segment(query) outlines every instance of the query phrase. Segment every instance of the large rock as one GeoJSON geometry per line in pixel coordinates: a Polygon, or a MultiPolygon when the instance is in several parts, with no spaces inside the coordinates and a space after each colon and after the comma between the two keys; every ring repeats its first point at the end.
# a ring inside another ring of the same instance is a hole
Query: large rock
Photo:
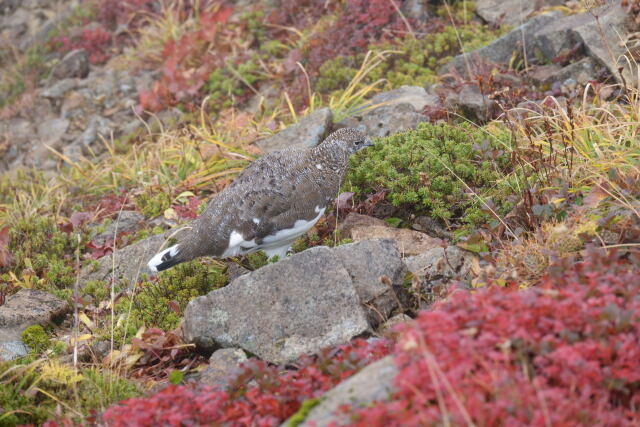
{"type": "Polygon", "coordinates": [[[186,308],[183,331],[186,341],[195,343],[200,349],[210,351],[222,347],[240,347],[246,351],[272,363],[285,363],[295,360],[302,354],[315,352],[321,348],[344,343],[357,336],[369,331],[366,313],[360,302],[356,289],[348,272],[336,254],[326,247],[315,247],[240,277],[227,286],[191,301],[186,308]]]}
{"type": "Polygon", "coordinates": [[[25,355],[26,349],[19,335],[29,326],[38,324],[44,326],[62,319],[69,309],[69,304],[57,297],[42,291],[31,289],[22,289],[15,294],[8,297],[4,304],[0,306],[0,360],[8,360],[25,355]]]}
{"type": "MultiPolygon", "coordinates": [[[[321,398],[321,402],[308,413],[304,421],[300,426],[311,427],[323,427],[331,425],[346,425],[350,423],[349,415],[340,410],[343,405],[349,405],[356,408],[367,406],[377,401],[386,400],[395,392],[394,380],[398,373],[393,356],[387,356],[368,366],[329,391],[321,398]]],[[[287,421],[282,425],[288,425],[287,421]]]]}
{"type": "Polygon", "coordinates": [[[332,251],[338,256],[351,277],[361,304],[367,309],[367,315],[370,325],[375,326],[389,318],[390,314],[398,307],[398,302],[406,300],[403,285],[407,269],[398,252],[392,240],[366,240],[360,242],[339,246],[332,251]]]}
{"type": "Polygon", "coordinates": [[[578,42],[583,44],[587,54],[608,68],[609,72],[620,82],[626,80],[627,84],[635,84],[634,72],[623,57],[626,53],[624,41],[627,34],[637,30],[634,26],[632,18],[619,2],[618,0],[597,9],[557,20],[548,24],[536,32],[534,40],[536,48],[550,60],[572,49],[578,42]],[[622,77],[617,70],[623,66],[622,77]]]}
{"type": "Polygon", "coordinates": [[[525,55],[529,61],[535,60],[534,39],[535,34],[546,25],[558,19],[562,15],[558,12],[552,12],[536,16],[515,29],[487,45],[477,50],[456,56],[452,61],[443,68],[442,73],[452,69],[465,76],[474,76],[480,64],[485,63],[507,64],[512,60],[514,52],[521,56],[525,55]]]}
{"type": "Polygon", "coordinates": [[[421,113],[425,107],[439,107],[439,98],[427,92],[424,88],[415,86],[403,86],[398,89],[376,95],[364,108],[362,112],[341,121],[337,127],[353,127],[372,137],[383,137],[416,128],[418,124],[427,120],[426,116],[421,113]]]}
{"type": "Polygon", "coordinates": [[[494,25],[505,24],[515,26],[521,25],[524,22],[535,12],[544,7],[562,5],[565,1],[563,0],[478,0],[476,3],[476,14],[481,17],[484,21],[494,25]]]}
{"type": "Polygon", "coordinates": [[[332,122],[333,115],[329,108],[322,108],[303,118],[297,123],[270,137],[260,140],[256,142],[257,147],[265,153],[292,147],[305,147],[310,148],[319,144],[327,134],[332,122]]]}

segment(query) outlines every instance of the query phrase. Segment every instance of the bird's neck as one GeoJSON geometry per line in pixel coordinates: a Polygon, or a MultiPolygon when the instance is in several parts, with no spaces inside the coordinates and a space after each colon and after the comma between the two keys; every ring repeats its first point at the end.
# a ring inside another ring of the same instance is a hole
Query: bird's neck
{"type": "Polygon", "coordinates": [[[312,159],[338,166],[348,163],[349,154],[348,151],[343,143],[337,140],[328,140],[313,148],[310,154],[312,159]]]}

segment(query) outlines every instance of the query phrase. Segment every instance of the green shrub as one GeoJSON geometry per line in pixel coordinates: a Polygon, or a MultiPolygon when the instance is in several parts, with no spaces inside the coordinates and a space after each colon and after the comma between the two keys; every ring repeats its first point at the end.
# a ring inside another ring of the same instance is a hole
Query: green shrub
{"type": "MultiPolygon", "coordinates": [[[[372,70],[365,78],[365,83],[371,83],[381,79],[386,79],[388,88],[394,88],[403,85],[410,85],[423,86],[435,83],[437,79],[437,70],[448,63],[452,58],[463,50],[467,52],[485,45],[501,34],[497,32],[488,30],[486,26],[475,24],[461,25],[457,30],[450,26],[445,27],[442,32],[427,34],[423,37],[414,39],[406,37],[399,45],[387,43],[371,47],[374,51],[395,51],[388,59],[372,70]]],[[[327,93],[343,90],[355,76],[358,68],[364,59],[364,54],[345,57],[340,56],[326,62],[320,67],[316,90],[322,93],[327,93]]]]}
{"type": "Polygon", "coordinates": [[[510,136],[501,130],[492,136],[482,129],[475,129],[468,125],[452,126],[423,123],[414,131],[394,135],[380,140],[373,146],[353,157],[351,161],[351,168],[346,182],[351,184],[356,194],[363,196],[381,188],[388,190],[387,198],[394,206],[404,208],[416,214],[426,214],[445,221],[458,221],[464,224],[478,225],[489,220],[489,215],[482,210],[483,204],[471,193],[470,189],[485,200],[492,199],[499,214],[507,213],[510,207],[504,196],[512,191],[504,177],[510,169],[509,156],[504,150],[510,136]]]}
{"type": "MultiPolygon", "coordinates": [[[[198,296],[204,295],[213,290],[223,286],[227,283],[227,278],[223,271],[223,267],[206,260],[195,260],[187,263],[180,264],[173,268],[159,274],[157,282],[146,281],[141,284],[142,289],[134,299],[132,314],[135,323],[143,324],[148,327],[154,326],[167,330],[177,327],[182,313],[189,301],[198,296]],[[177,314],[172,307],[179,309],[177,314]]],[[[128,303],[123,305],[128,307],[128,303]]]]}
{"type": "Polygon", "coordinates": [[[38,325],[33,325],[28,327],[22,332],[21,337],[22,341],[35,353],[38,354],[47,349],[50,345],[50,341],[49,337],[42,326],[38,325]]]}
{"type": "Polygon", "coordinates": [[[76,418],[75,413],[66,410],[70,408],[86,417],[92,412],[102,412],[105,408],[118,401],[138,395],[139,391],[135,384],[109,371],[93,369],[84,369],[77,372],[71,367],[53,361],[47,362],[40,360],[26,365],[6,363],[0,363],[0,426],[12,426],[25,424],[40,425],[50,418],[58,411],[64,416],[76,418]]]}
{"type": "Polygon", "coordinates": [[[71,287],[75,281],[73,254],[77,245],[74,234],[60,231],[53,217],[37,216],[18,220],[12,227],[10,233],[10,250],[14,255],[16,262],[13,269],[17,276],[20,276],[24,269],[28,269],[44,280],[44,287],[51,287],[57,289],[63,289],[71,287]]]}

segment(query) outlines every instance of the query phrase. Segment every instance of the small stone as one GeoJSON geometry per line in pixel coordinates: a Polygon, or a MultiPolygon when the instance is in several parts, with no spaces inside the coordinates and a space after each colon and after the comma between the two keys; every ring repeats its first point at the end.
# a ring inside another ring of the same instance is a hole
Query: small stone
{"type": "Polygon", "coordinates": [[[55,118],[43,121],[38,124],[38,135],[41,142],[55,148],[59,145],[63,136],[66,132],[69,126],[69,121],[62,118],[55,118]]]}
{"type": "Polygon", "coordinates": [[[51,86],[42,90],[41,96],[48,98],[55,99],[61,98],[68,92],[73,89],[77,88],[77,79],[73,78],[67,78],[58,81],[51,86]]]}
{"type": "Polygon", "coordinates": [[[351,233],[353,229],[358,227],[377,226],[388,226],[386,222],[380,219],[371,216],[359,214],[354,212],[350,212],[347,216],[339,225],[338,229],[341,236],[347,238],[351,238],[351,233]]]}
{"type": "Polygon", "coordinates": [[[481,123],[485,123],[492,119],[499,111],[497,103],[482,93],[477,85],[464,85],[458,94],[452,94],[446,99],[446,103],[451,108],[456,108],[460,109],[463,115],[469,119],[481,123]]]}
{"type": "Polygon", "coordinates": [[[442,241],[417,231],[376,225],[372,226],[354,227],[351,231],[351,237],[355,242],[371,239],[392,239],[395,243],[396,247],[402,256],[418,254],[441,246],[442,241]]]}
{"type": "Polygon", "coordinates": [[[383,335],[393,335],[393,330],[397,325],[406,323],[411,321],[414,319],[403,313],[401,313],[394,316],[389,319],[383,324],[379,328],[378,332],[383,335]]]}
{"type": "MultiPolygon", "coordinates": [[[[349,414],[339,410],[342,406],[349,405],[356,408],[365,407],[377,401],[383,401],[389,398],[396,390],[394,380],[398,372],[393,356],[387,356],[369,365],[324,394],[320,403],[311,410],[300,427],[325,427],[331,425],[350,425],[349,414]]],[[[288,426],[288,421],[283,424],[288,426]]]]}
{"type": "Polygon", "coordinates": [[[238,348],[226,348],[215,351],[211,356],[209,360],[209,365],[200,375],[199,382],[206,385],[224,387],[227,383],[230,376],[241,364],[247,360],[247,356],[243,350],[238,348]]]}
{"type": "Polygon", "coordinates": [[[420,112],[427,106],[436,106],[439,102],[439,97],[435,95],[428,93],[423,87],[403,85],[400,88],[378,94],[371,99],[370,105],[383,104],[387,105],[410,104],[416,112],[420,112]]]}
{"type": "Polygon", "coordinates": [[[52,77],[55,79],[61,79],[74,77],[85,78],[89,73],[90,66],[89,65],[89,60],[87,52],[83,49],[76,49],[65,55],[59,63],[55,65],[52,71],[52,77]]]}
{"type": "Polygon", "coordinates": [[[282,150],[291,147],[304,147],[311,148],[316,146],[323,140],[331,125],[333,116],[330,108],[322,108],[301,119],[299,122],[270,137],[260,140],[255,143],[260,150],[265,153],[282,150]]]}

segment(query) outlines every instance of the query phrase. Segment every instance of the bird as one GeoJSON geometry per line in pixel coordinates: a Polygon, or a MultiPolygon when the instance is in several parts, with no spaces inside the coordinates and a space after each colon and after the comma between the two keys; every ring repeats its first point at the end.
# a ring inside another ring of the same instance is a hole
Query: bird
{"type": "Polygon", "coordinates": [[[203,256],[209,256],[221,259],[248,254],[262,249],[269,258],[284,258],[295,240],[311,229],[322,216],[329,204],[337,195],[345,177],[351,155],[374,144],[362,132],[354,128],[342,128],[333,132],[321,143],[314,147],[295,147],[269,153],[254,161],[238,175],[234,181],[210,201],[202,213],[185,232],[179,235],[175,244],[155,254],[148,262],[149,269],[155,273],[203,256]]]}

